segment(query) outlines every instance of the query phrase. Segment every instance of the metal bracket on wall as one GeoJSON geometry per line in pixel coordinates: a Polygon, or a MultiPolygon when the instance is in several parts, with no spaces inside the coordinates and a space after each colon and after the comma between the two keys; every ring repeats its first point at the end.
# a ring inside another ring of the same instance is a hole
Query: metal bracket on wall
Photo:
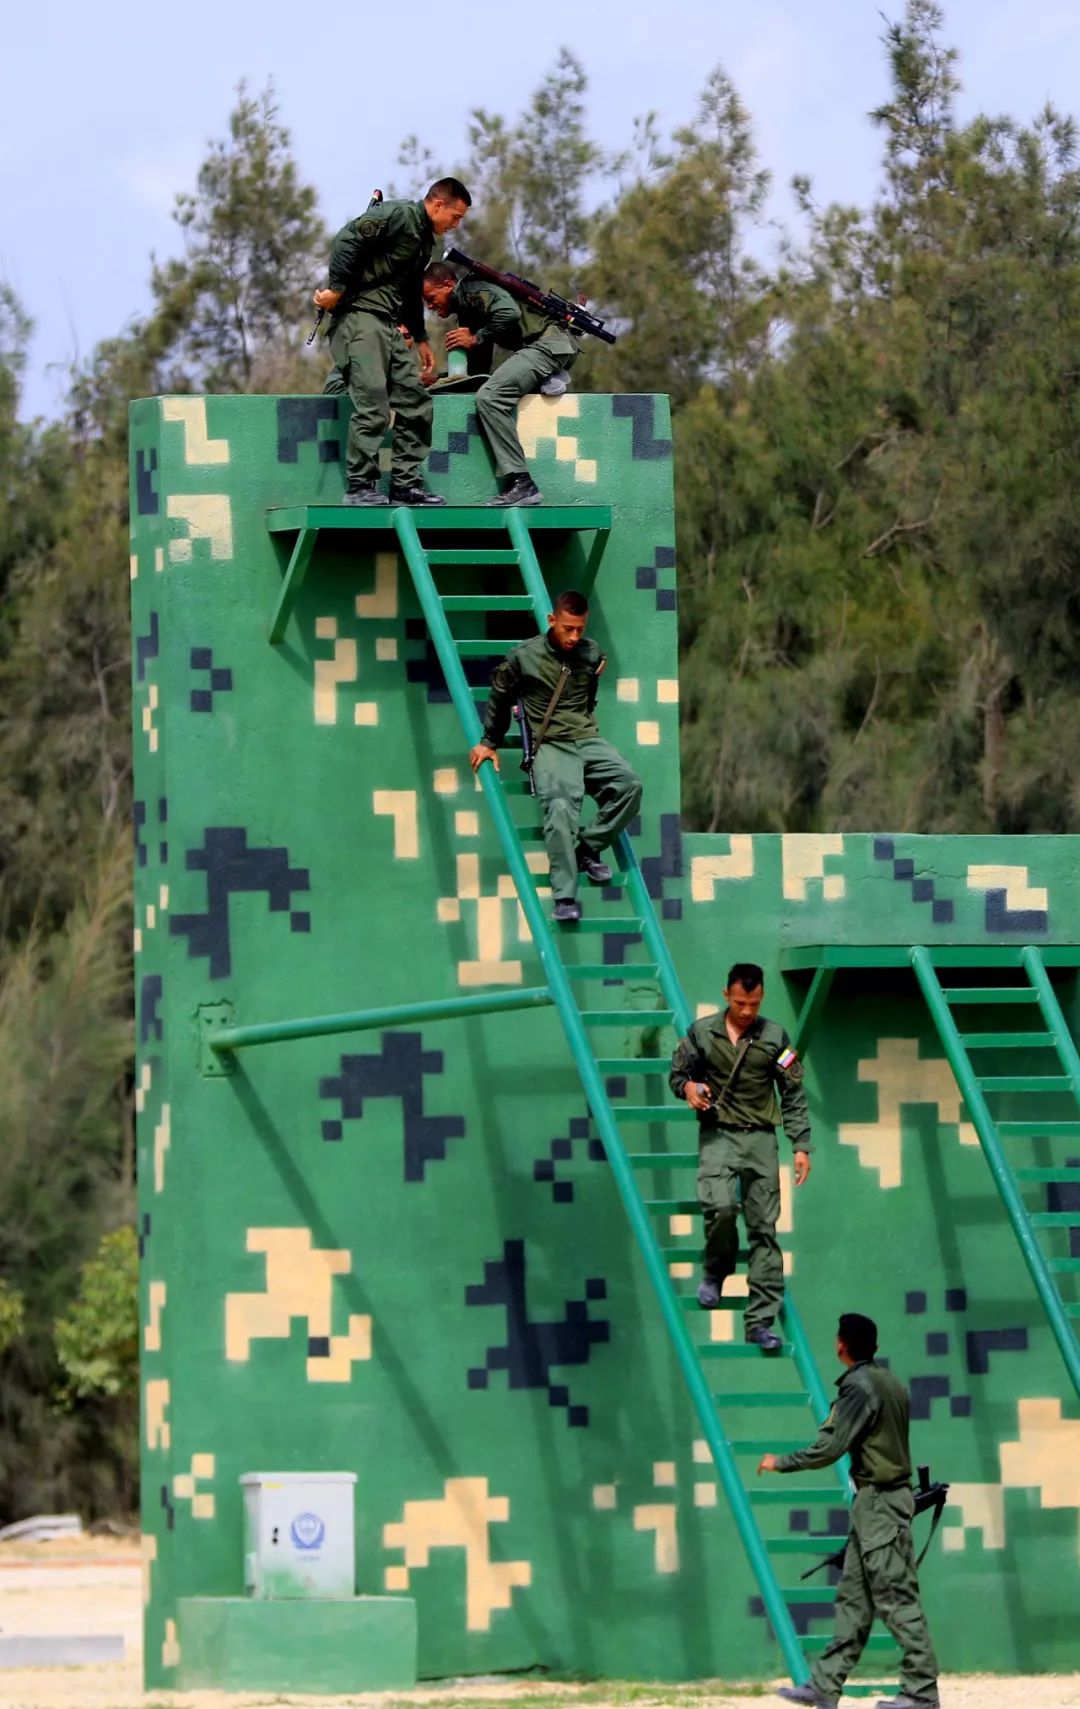
{"type": "Polygon", "coordinates": [[[197,1041],[197,1064],[200,1075],[204,1077],[221,1077],[233,1075],[237,1061],[231,1051],[215,1048],[215,1040],[226,1030],[233,1030],[235,1018],[234,1005],[230,1002],[222,1000],[217,1002],[199,1005],[196,1011],[197,1041]]]}

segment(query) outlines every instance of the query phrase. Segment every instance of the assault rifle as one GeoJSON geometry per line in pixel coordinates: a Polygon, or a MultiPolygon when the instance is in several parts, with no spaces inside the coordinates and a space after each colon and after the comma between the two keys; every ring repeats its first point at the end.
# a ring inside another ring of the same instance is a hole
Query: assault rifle
{"type": "MultiPolygon", "coordinates": [[[[306,341],[306,346],[310,346],[316,338],[321,323],[327,311],[322,308],[317,308],[313,327],[306,341]]],[[[382,203],[384,199],[382,189],[376,188],[373,192],[368,205],[369,209],[382,203]]]]}
{"type": "MultiPolygon", "coordinates": [[[[912,1492],[915,1500],[914,1516],[927,1511],[933,1511],[933,1518],[928,1536],[916,1562],[916,1566],[921,1565],[943,1516],[948,1497],[950,1484],[942,1482],[931,1482],[928,1465],[918,1466],[918,1481],[912,1492]]],[[[827,1567],[842,1568],[847,1546],[847,1540],[842,1548],[824,1558],[799,1576],[804,1580],[827,1567]]]]}
{"type": "Polygon", "coordinates": [[[477,277],[502,288],[517,300],[526,303],[573,332],[592,335],[609,344],[617,342],[615,335],[606,330],[604,320],[590,313],[581,303],[572,303],[554,292],[546,292],[539,286],[513,273],[503,272],[469,256],[452,244],[444,252],[444,260],[458,264],[477,277]]]}
{"type": "Polygon", "coordinates": [[[522,743],[522,759],[519,767],[528,776],[528,792],[535,797],[536,787],[532,769],[535,751],[531,733],[523,706],[519,703],[513,707],[513,715],[519,726],[522,743]]]}

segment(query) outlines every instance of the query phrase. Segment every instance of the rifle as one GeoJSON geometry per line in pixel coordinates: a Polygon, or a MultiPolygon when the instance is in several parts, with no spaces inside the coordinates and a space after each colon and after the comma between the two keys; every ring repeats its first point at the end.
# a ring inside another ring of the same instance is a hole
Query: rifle
{"type": "Polygon", "coordinates": [[[444,260],[456,263],[479,278],[501,287],[517,300],[527,304],[575,333],[590,334],[609,344],[616,343],[616,336],[605,329],[604,320],[592,314],[580,303],[572,303],[555,293],[545,291],[536,284],[513,273],[503,272],[469,256],[452,244],[444,252],[444,260]]]}
{"type": "Polygon", "coordinates": [[[530,730],[523,706],[518,702],[513,709],[513,714],[519,726],[522,743],[522,757],[520,768],[527,776],[530,795],[536,796],[536,788],[532,768],[535,751],[530,730]]]}
{"type": "MultiPolygon", "coordinates": [[[[319,327],[327,311],[319,307],[316,312],[314,324],[306,342],[306,346],[310,346],[318,335],[319,327]]],[[[382,189],[376,188],[373,192],[368,205],[369,209],[382,203],[384,199],[382,189]]]]}
{"type": "MultiPolygon", "coordinates": [[[[928,1536],[916,1561],[916,1567],[922,1564],[944,1512],[950,1487],[948,1483],[930,1480],[929,1466],[918,1466],[918,1482],[912,1492],[915,1500],[914,1517],[923,1512],[933,1510],[933,1518],[928,1536]]],[[[824,1558],[799,1576],[804,1580],[827,1567],[842,1568],[850,1534],[842,1548],[824,1558]]]]}

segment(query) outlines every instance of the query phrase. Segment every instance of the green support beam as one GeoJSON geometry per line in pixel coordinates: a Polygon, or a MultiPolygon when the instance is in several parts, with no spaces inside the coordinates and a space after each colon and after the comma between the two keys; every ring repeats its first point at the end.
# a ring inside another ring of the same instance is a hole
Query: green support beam
{"type": "Polygon", "coordinates": [[[467,997],[446,998],[389,1007],[229,1027],[215,1032],[207,1041],[210,1049],[219,1055],[255,1046],[323,1036],[386,1028],[445,1019],[465,1019],[484,1014],[516,1011],[553,1005],[552,995],[546,987],[507,991],[494,991],[467,997]]]}

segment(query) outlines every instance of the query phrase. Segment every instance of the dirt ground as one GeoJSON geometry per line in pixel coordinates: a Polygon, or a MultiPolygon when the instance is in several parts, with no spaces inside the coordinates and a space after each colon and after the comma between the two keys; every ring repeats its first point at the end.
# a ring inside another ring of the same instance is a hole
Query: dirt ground
{"type": "MultiPolygon", "coordinates": [[[[1,1709],[281,1709],[287,1705],[332,1709],[397,1709],[414,1704],[427,1709],[573,1709],[677,1709],[748,1709],[748,1700],[779,1703],[760,1687],[733,1687],[730,1682],[704,1681],[685,1686],[614,1682],[577,1685],[527,1680],[469,1680],[440,1682],[411,1692],[326,1699],[307,1696],[232,1695],[214,1692],[144,1694],[141,1685],[141,1565],[133,1544],[91,1538],[46,1545],[0,1545],[0,1632],[7,1636],[55,1633],[90,1635],[122,1633],[127,1653],[122,1663],[46,1669],[0,1669],[1,1709]]],[[[1001,1679],[983,1675],[942,1679],[944,1709],[1080,1709],[1080,1674],[1001,1679]]],[[[848,1699],[848,1709],[865,1709],[866,1699],[848,1699]]]]}

